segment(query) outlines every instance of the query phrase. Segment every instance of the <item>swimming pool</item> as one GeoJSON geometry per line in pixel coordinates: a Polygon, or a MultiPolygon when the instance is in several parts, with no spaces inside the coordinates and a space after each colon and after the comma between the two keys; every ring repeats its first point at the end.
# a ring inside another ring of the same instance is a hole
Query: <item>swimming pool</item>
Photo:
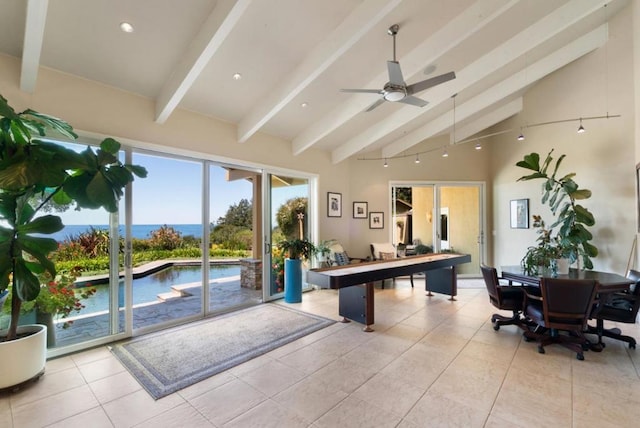
{"type": "MultiPolygon", "coordinates": [[[[158,294],[165,293],[171,291],[171,286],[185,284],[196,283],[200,284],[202,280],[202,271],[201,266],[181,266],[175,265],[143,277],[133,279],[133,306],[145,303],[158,301],[158,294]]],[[[96,289],[96,293],[87,299],[81,300],[85,306],[79,314],[84,315],[108,310],[109,294],[109,284],[100,284],[91,286],[96,289]]],[[[209,267],[209,280],[240,275],[240,265],[226,264],[216,264],[209,267]]],[[[119,286],[120,306],[124,306],[124,281],[121,280],[119,286]]]]}

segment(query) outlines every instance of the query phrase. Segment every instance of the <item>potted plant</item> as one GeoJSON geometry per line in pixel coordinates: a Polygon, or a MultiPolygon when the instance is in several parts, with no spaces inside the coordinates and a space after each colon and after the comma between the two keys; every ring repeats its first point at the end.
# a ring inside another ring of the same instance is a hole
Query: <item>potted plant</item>
{"type": "Polygon", "coordinates": [[[331,245],[336,241],[330,240],[323,240],[319,244],[315,246],[315,253],[319,262],[321,266],[329,266],[329,256],[331,252],[331,245]]]}
{"type": "Polygon", "coordinates": [[[529,275],[535,275],[548,273],[552,276],[556,276],[558,273],[553,271],[557,268],[556,260],[564,256],[567,250],[561,246],[557,237],[552,237],[551,230],[547,229],[544,221],[540,215],[533,215],[533,227],[539,229],[535,232],[540,236],[536,239],[537,245],[528,247],[524,257],[521,259],[521,265],[525,273],[529,275]]]}
{"type": "Polygon", "coordinates": [[[102,207],[110,212],[116,212],[125,186],[133,181],[134,175],[145,178],[146,170],[140,166],[122,164],[117,157],[121,145],[112,138],[105,139],[97,150],[87,147],[81,154],[44,138],[48,136],[74,140],[77,136],[69,124],[59,119],[31,110],[16,112],[0,94],[0,292],[11,287],[11,314],[9,328],[0,334],[0,380],[0,388],[13,386],[39,374],[43,370],[46,357],[46,326],[18,326],[22,303],[36,300],[41,291],[40,275],[47,272],[51,278],[56,278],[56,269],[50,255],[59,247],[54,239],[41,236],[61,231],[64,226],[59,216],[41,213],[52,204],[94,209],[102,207]],[[30,349],[6,350],[14,342],[22,342],[26,340],[45,349],[30,349]],[[36,340],[18,335],[34,333],[36,340]]]}
{"type": "MultiPolygon", "coordinates": [[[[47,329],[47,347],[54,347],[56,342],[55,320],[63,320],[61,327],[67,330],[74,321],[66,319],[72,314],[80,311],[86,306],[81,302],[96,293],[95,287],[76,287],[75,283],[80,271],[78,267],[69,272],[58,271],[56,277],[52,278],[49,271],[39,275],[41,285],[40,292],[35,300],[23,302],[21,309],[21,315],[34,313],[36,323],[45,325],[47,329]]],[[[5,304],[5,311],[10,312],[10,304],[5,304]]],[[[6,302],[10,302],[10,296],[6,302]]]]}
{"type": "Polygon", "coordinates": [[[542,179],[542,203],[549,205],[552,213],[556,218],[549,228],[548,232],[550,241],[555,243],[563,257],[568,258],[570,264],[577,263],[585,269],[593,269],[593,264],[591,258],[598,256],[598,249],[590,242],[593,237],[588,228],[595,224],[594,216],[589,210],[576,201],[591,198],[591,191],[587,189],[580,189],[578,185],[574,180],[576,173],[569,173],[563,176],[558,175],[558,169],[566,155],[559,156],[549,176],[550,167],[553,160],[553,148],[547,155],[542,165],[540,165],[540,156],[536,153],[529,154],[516,164],[519,167],[534,171],[534,173],[520,177],[517,181],[525,181],[537,179],[542,179]]]}
{"type": "Polygon", "coordinates": [[[285,275],[284,283],[285,294],[284,299],[286,303],[299,303],[302,299],[302,259],[307,260],[314,254],[315,250],[314,244],[306,239],[299,239],[298,238],[281,241],[279,244],[280,249],[287,254],[284,271],[285,275]]]}

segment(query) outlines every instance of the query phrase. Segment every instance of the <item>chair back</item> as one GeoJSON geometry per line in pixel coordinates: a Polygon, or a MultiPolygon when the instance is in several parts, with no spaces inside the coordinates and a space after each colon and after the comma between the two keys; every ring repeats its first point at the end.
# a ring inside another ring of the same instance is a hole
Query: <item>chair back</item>
{"type": "Polygon", "coordinates": [[[640,279],[640,271],[630,269],[628,273],[627,274],[627,278],[633,280],[634,282],[635,283],[630,286],[630,293],[636,296],[640,296],[640,285],[639,287],[640,279]]]}
{"type": "Polygon", "coordinates": [[[582,331],[584,329],[591,312],[597,291],[597,281],[585,279],[570,279],[548,278],[541,278],[540,286],[542,298],[543,311],[545,327],[566,330],[582,331]]]}
{"type": "Polygon", "coordinates": [[[493,305],[499,308],[501,307],[500,295],[498,290],[499,284],[499,279],[497,274],[497,270],[493,267],[481,265],[481,269],[486,288],[489,295],[490,301],[493,305]]]}

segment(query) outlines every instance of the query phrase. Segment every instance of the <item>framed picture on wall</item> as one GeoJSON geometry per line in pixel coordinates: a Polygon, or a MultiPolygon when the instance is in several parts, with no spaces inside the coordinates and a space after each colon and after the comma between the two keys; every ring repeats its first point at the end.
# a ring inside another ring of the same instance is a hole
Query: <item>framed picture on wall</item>
{"type": "Polygon", "coordinates": [[[384,213],[382,212],[370,212],[369,215],[369,228],[372,229],[383,229],[384,227],[384,213]]]}
{"type": "Polygon", "coordinates": [[[342,217],[342,196],[340,193],[328,192],[327,195],[327,212],[328,210],[327,217],[342,217]]]}
{"type": "Polygon", "coordinates": [[[353,202],[353,218],[365,219],[368,218],[368,203],[366,202],[353,202]]]}
{"type": "Polygon", "coordinates": [[[510,201],[510,218],[511,228],[518,228],[529,229],[529,199],[517,199],[510,201]]]}

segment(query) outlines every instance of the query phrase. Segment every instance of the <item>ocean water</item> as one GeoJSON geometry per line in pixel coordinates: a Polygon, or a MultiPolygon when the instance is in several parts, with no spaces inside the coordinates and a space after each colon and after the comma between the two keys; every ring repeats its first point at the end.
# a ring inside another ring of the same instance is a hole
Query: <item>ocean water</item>
{"type": "MultiPolygon", "coordinates": [[[[59,232],[46,236],[61,242],[71,237],[77,236],[82,233],[89,231],[92,226],[95,229],[108,230],[108,225],[65,225],[64,229],[59,232]]],[[[177,231],[181,233],[183,237],[191,235],[197,238],[202,238],[202,225],[198,224],[167,224],[177,231]]],[[[142,239],[146,239],[150,237],[151,232],[160,228],[164,224],[150,224],[146,225],[132,225],[131,230],[133,238],[142,239]]],[[[119,233],[124,237],[125,230],[124,225],[119,225],[119,233]]]]}

